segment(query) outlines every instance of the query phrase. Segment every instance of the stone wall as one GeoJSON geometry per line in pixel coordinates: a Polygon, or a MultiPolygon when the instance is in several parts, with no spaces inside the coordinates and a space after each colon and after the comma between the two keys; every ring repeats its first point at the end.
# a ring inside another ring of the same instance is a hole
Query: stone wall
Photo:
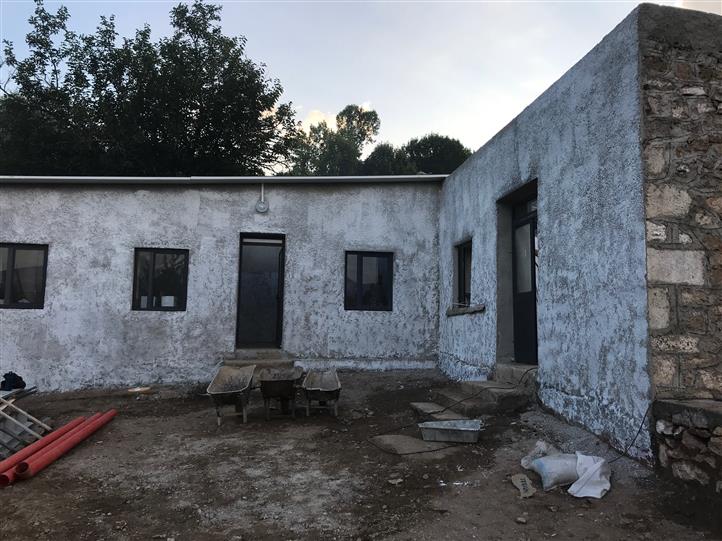
{"type": "Polygon", "coordinates": [[[642,6],[639,16],[643,115],[643,158],[645,170],[648,301],[650,336],[650,372],[657,397],[722,399],[722,229],[722,17],[692,11],[654,6],[642,6]]]}
{"type": "Polygon", "coordinates": [[[659,465],[670,472],[679,479],[696,483],[713,489],[718,493],[722,493],[722,402],[706,400],[692,400],[686,401],[662,400],[655,403],[654,414],[656,419],[655,428],[659,465]]]}

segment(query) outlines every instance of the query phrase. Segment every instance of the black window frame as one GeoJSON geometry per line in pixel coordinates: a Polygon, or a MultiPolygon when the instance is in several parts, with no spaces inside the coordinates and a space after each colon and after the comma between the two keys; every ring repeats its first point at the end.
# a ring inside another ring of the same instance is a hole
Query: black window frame
{"type": "Polygon", "coordinates": [[[190,250],[186,249],[156,248],[152,247],[136,247],[134,251],[133,278],[133,286],[131,304],[132,311],[152,311],[175,312],[186,311],[187,307],[187,303],[189,276],[189,270],[190,250]],[[184,294],[182,298],[182,304],[177,307],[154,307],[152,306],[144,308],[140,306],[140,297],[136,296],[138,285],[138,272],[139,254],[142,252],[149,252],[152,254],[151,267],[151,282],[149,288],[149,298],[153,298],[153,276],[155,269],[155,258],[156,254],[180,254],[185,255],[185,264],[183,269],[184,275],[184,294]]]}
{"type": "Polygon", "coordinates": [[[456,306],[461,307],[467,307],[471,306],[471,276],[473,264],[473,249],[472,238],[460,243],[455,246],[456,256],[456,306]],[[467,269],[465,264],[467,250],[469,254],[469,268],[467,269]],[[469,275],[469,290],[466,292],[466,278],[467,272],[469,275]]]}
{"type": "Polygon", "coordinates": [[[0,243],[0,248],[8,248],[8,257],[6,274],[5,295],[6,300],[11,298],[12,282],[12,272],[14,269],[15,251],[19,249],[22,250],[27,250],[31,249],[43,252],[43,266],[42,285],[40,293],[41,300],[40,304],[26,303],[0,304],[0,309],[44,309],[45,294],[46,290],[47,278],[48,244],[8,243],[0,243]]]}
{"type": "Polygon", "coordinates": [[[344,310],[349,311],[368,311],[389,312],[393,311],[394,256],[394,252],[354,250],[353,250],[344,252],[344,310]],[[362,302],[359,302],[362,296],[363,285],[361,278],[363,271],[363,259],[366,257],[387,258],[390,277],[388,308],[374,308],[364,307],[362,302]],[[348,303],[346,282],[348,273],[348,262],[350,254],[359,257],[357,265],[356,296],[356,305],[352,306],[348,303]]]}

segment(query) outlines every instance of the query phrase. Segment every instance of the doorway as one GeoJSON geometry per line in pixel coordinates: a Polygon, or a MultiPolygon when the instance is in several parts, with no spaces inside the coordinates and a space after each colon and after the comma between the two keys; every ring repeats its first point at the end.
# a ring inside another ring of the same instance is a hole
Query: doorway
{"type": "Polygon", "coordinates": [[[282,335],[283,286],[285,255],[285,236],[266,234],[241,234],[240,239],[238,304],[236,340],[236,348],[280,348],[282,335]]]}
{"type": "Polygon", "coordinates": [[[512,249],[513,305],[514,358],[517,363],[532,364],[537,364],[538,360],[537,351],[537,327],[536,276],[538,251],[537,228],[537,201],[535,197],[513,205],[512,212],[512,249]]]}

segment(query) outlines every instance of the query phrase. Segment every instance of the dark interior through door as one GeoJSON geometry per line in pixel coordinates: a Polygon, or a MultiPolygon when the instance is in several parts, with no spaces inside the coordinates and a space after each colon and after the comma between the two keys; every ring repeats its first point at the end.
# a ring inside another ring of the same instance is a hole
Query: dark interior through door
{"type": "Polygon", "coordinates": [[[285,240],[281,235],[245,235],[241,235],[236,344],[236,348],[253,347],[280,347],[282,333],[283,277],[285,240]]]}
{"type": "Polygon", "coordinates": [[[536,221],[536,198],[515,205],[513,209],[513,303],[514,335],[514,358],[517,363],[537,364],[536,276],[537,248],[536,221]]]}

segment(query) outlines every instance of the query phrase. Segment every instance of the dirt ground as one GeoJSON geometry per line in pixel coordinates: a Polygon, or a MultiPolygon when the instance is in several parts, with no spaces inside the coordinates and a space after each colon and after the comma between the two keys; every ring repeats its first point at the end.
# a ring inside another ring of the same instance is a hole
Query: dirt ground
{"type": "Polygon", "coordinates": [[[367,438],[383,432],[417,435],[417,428],[392,429],[416,421],[408,403],[428,399],[428,390],[445,382],[435,371],[394,371],[385,373],[341,372],[343,389],[338,420],[323,412],[265,421],[260,396],[254,393],[248,425],[231,417],[218,429],[210,400],[187,388],[161,388],[154,394],[135,399],[122,392],[94,391],[28,397],[21,403],[36,414],[51,419],[57,426],[73,417],[115,407],[120,415],[107,427],[34,478],[0,491],[0,535],[3,540],[48,539],[143,539],[206,540],[277,539],[281,540],[370,539],[418,540],[459,539],[514,540],[561,539],[721,539],[719,505],[715,513],[713,498],[691,493],[661,479],[644,466],[625,458],[612,463],[612,490],[601,500],[575,499],[560,488],[544,494],[537,475],[529,473],[538,493],[523,501],[510,481],[511,474],[524,472],[518,463],[539,438],[555,443],[565,451],[579,450],[613,459],[617,454],[591,435],[536,409],[515,417],[490,417],[479,444],[463,445],[435,453],[402,456],[390,455],[373,446],[367,438]]]}

